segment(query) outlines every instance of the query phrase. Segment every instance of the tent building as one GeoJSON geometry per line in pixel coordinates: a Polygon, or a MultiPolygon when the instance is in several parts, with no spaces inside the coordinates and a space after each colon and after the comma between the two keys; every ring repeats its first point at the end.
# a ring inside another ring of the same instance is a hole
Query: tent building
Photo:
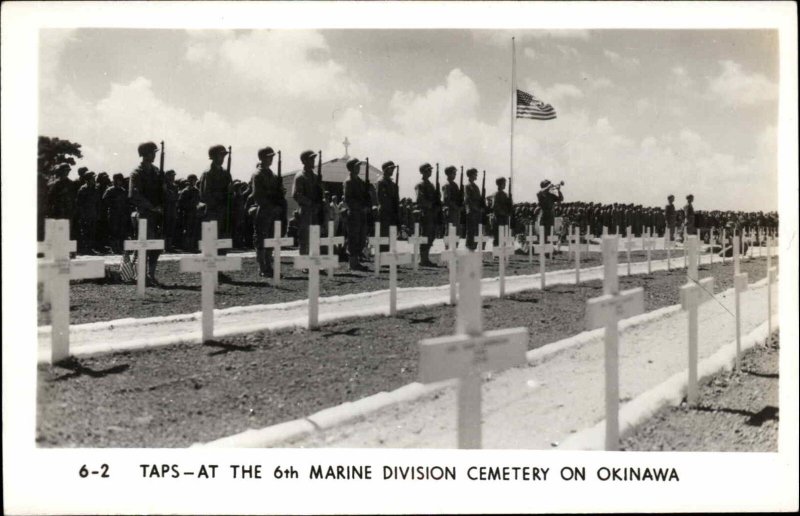
{"type": "MultiPolygon", "coordinates": [[[[343,197],[343,182],[349,178],[349,173],[346,167],[346,163],[351,157],[348,153],[349,143],[346,138],[344,142],[345,148],[345,153],[342,157],[327,161],[322,162],[322,173],[324,189],[333,196],[343,197]]],[[[288,214],[290,218],[293,212],[298,209],[298,205],[292,197],[293,185],[296,175],[302,173],[302,169],[297,169],[282,176],[283,185],[286,191],[286,198],[288,209],[288,214]]],[[[374,184],[383,177],[381,170],[370,163],[370,170],[369,174],[371,183],[374,184]]],[[[365,180],[365,168],[362,164],[360,177],[365,180]]]]}

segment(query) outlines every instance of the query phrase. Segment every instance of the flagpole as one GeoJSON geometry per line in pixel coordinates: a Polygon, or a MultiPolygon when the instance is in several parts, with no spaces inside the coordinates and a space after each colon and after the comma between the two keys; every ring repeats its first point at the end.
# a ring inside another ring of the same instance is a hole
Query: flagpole
{"type": "MultiPolygon", "coordinates": [[[[512,62],[511,85],[511,96],[510,119],[510,166],[509,189],[509,200],[513,199],[512,189],[513,185],[514,159],[514,136],[515,114],[516,92],[515,58],[515,38],[512,36],[512,62]]],[[[513,205],[512,207],[512,218],[513,216],[513,205]]]]}

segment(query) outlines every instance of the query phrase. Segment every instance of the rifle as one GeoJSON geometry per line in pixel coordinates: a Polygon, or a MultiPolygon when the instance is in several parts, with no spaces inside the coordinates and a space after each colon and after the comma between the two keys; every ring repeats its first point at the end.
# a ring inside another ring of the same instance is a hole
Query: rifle
{"type": "Polygon", "coordinates": [[[321,150],[319,150],[318,155],[317,174],[320,188],[319,193],[319,199],[318,199],[320,206],[318,216],[319,225],[322,226],[324,222],[325,207],[324,204],[324,188],[322,172],[322,160],[323,156],[321,150]]]}
{"type": "Polygon", "coordinates": [[[462,164],[460,172],[460,192],[463,200],[464,190],[464,185],[463,181],[464,173],[464,168],[462,164]]]}
{"type": "MultiPolygon", "coordinates": [[[[230,235],[229,231],[231,223],[232,215],[233,193],[233,184],[231,183],[228,188],[227,201],[227,208],[224,222],[219,226],[222,226],[221,231],[224,231],[223,235],[230,235]]],[[[230,178],[232,153],[232,147],[229,145],[227,158],[226,171],[230,178]]]]}
{"type": "Polygon", "coordinates": [[[441,190],[439,176],[439,164],[437,161],[436,168],[436,180],[435,184],[436,188],[436,199],[434,204],[435,210],[434,220],[435,222],[435,238],[439,235],[442,224],[443,219],[443,215],[441,207],[442,203],[441,194],[441,190]]]}
{"type": "Polygon", "coordinates": [[[275,238],[283,237],[287,229],[288,216],[287,209],[288,207],[285,201],[286,189],[283,184],[282,177],[282,153],[279,149],[278,154],[277,176],[280,183],[281,192],[283,201],[282,209],[281,222],[281,229],[282,235],[274,235],[275,238]]]}
{"type": "Polygon", "coordinates": [[[484,224],[485,211],[486,207],[486,186],[485,188],[486,173],[484,169],[483,172],[482,184],[481,193],[482,202],[481,200],[480,224],[484,224]]]}
{"type": "Polygon", "coordinates": [[[165,172],[164,168],[165,162],[165,156],[164,152],[165,146],[163,139],[161,142],[161,147],[160,166],[160,170],[163,175],[165,172]]]}
{"type": "Polygon", "coordinates": [[[513,178],[509,177],[509,202],[511,206],[511,213],[509,217],[509,234],[513,235],[514,216],[515,212],[514,208],[512,190],[512,179],[513,178]]]}

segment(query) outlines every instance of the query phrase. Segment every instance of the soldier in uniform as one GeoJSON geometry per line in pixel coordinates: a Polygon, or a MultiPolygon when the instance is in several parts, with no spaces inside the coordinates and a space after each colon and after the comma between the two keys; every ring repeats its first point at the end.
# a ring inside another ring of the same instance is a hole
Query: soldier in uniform
{"type": "MultiPolygon", "coordinates": [[[[202,174],[199,183],[200,201],[205,204],[206,212],[203,221],[217,221],[218,238],[231,238],[231,206],[233,191],[233,182],[230,174],[222,165],[229,151],[222,145],[216,145],[209,148],[208,155],[211,162],[210,168],[202,174]]],[[[220,254],[225,254],[224,250],[220,250],[220,254]]]]}
{"type": "Polygon", "coordinates": [[[553,185],[549,180],[545,179],[540,184],[540,190],[537,194],[537,198],[541,210],[540,221],[539,223],[543,228],[545,238],[550,236],[554,222],[554,210],[555,204],[563,202],[563,195],[558,185],[553,185]],[[551,192],[554,188],[557,193],[551,192]]]}
{"type": "Polygon", "coordinates": [[[697,231],[696,232],[695,219],[695,214],[693,204],[694,195],[690,194],[686,196],[687,204],[683,207],[684,217],[684,222],[686,229],[686,235],[695,235],[697,231]]]}
{"type": "Polygon", "coordinates": [[[123,241],[127,239],[130,225],[130,211],[128,201],[128,195],[124,188],[124,178],[122,174],[118,173],[113,176],[113,184],[107,188],[103,195],[102,200],[103,212],[109,232],[109,239],[112,250],[115,254],[123,254],[123,241]]]}
{"type": "Polygon", "coordinates": [[[445,170],[445,174],[447,181],[444,186],[442,198],[443,198],[442,208],[446,234],[449,230],[451,223],[455,228],[457,236],[459,234],[461,213],[464,203],[462,194],[459,186],[455,181],[457,170],[455,166],[448,166],[445,170]]]}
{"type": "Polygon", "coordinates": [[[435,237],[435,228],[437,213],[438,196],[435,187],[429,179],[432,172],[432,167],[429,163],[425,163],[418,168],[423,179],[415,185],[416,203],[420,213],[420,230],[422,235],[427,237],[427,244],[420,244],[420,265],[428,267],[436,267],[436,265],[430,261],[429,256],[430,247],[435,237]]]}
{"type": "MultiPolygon", "coordinates": [[[[138,153],[142,160],[140,164],[130,175],[128,196],[131,203],[137,210],[138,218],[144,218],[148,220],[146,238],[151,239],[160,239],[163,234],[164,191],[164,174],[153,164],[158,150],[157,144],[151,142],[139,144],[138,153]]],[[[147,283],[151,285],[157,285],[158,283],[155,277],[157,262],[161,251],[148,251],[147,256],[147,283]]]]}
{"type": "MultiPolygon", "coordinates": [[[[392,176],[396,166],[392,161],[388,161],[382,164],[383,177],[377,182],[378,219],[381,229],[381,236],[389,236],[389,226],[399,226],[399,192],[398,187],[392,180],[392,176]]],[[[380,247],[380,252],[385,252],[389,250],[389,246],[383,243],[380,247]]]]}
{"type": "Polygon", "coordinates": [[[504,190],[506,186],[506,179],[501,177],[496,180],[496,184],[498,189],[494,196],[494,213],[495,217],[494,240],[494,244],[495,246],[499,245],[499,226],[508,226],[510,221],[510,217],[513,211],[513,207],[510,199],[508,195],[504,190]]]}
{"type": "Polygon", "coordinates": [[[178,204],[179,216],[181,220],[182,231],[181,235],[181,245],[184,250],[196,252],[198,250],[199,230],[199,224],[198,205],[200,201],[200,194],[196,185],[198,177],[194,174],[190,174],[187,178],[186,185],[180,192],[178,198],[178,204]]]}
{"type": "Polygon", "coordinates": [[[102,210],[102,199],[105,192],[112,184],[107,172],[103,171],[97,175],[96,182],[96,196],[98,208],[95,241],[97,248],[102,250],[104,253],[109,250],[108,245],[109,234],[107,220],[102,210]]]}
{"type": "Polygon", "coordinates": [[[55,170],[55,180],[50,184],[47,192],[46,209],[47,218],[58,219],[66,219],[71,221],[74,217],[75,205],[75,191],[73,181],[68,178],[70,167],[68,164],[62,164],[55,170]]]}
{"type": "Polygon", "coordinates": [[[250,186],[255,207],[253,242],[260,271],[260,276],[264,277],[273,275],[272,262],[272,248],[264,248],[263,241],[267,238],[273,238],[282,236],[274,234],[274,223],[282,218],[285,202],[282,182],[270,168],[274,158],[275,152],[271,147],[267,146],[258,151],[258,158],[260,162],[255,173],[251,177],[250,186]]]}
{"type": "Polygon", "coordinates": [[[315,159],[317,154],[309,149],[299,155],[303,166],[303,171],[295,176],[292,196],[299,206],[299,216],[298,231],[300,254],[308,254],[309,238],[309,229],[311,225],[321,225],[320,217],[323,198],[323,188],[315,172],[315,159]]]}
{"type": "Polygon", "coordinates": [[[78,219],[79,223],[78,242],[77,242],[79,254],[96,254],[95,247],[95,241],[97,221],[99,209],[99,205],[95,182],[95,175],[92,171],[84,174],[84,184],[78,189],[76,201],[78,219]]]}
{"type": "Polygon", "coordinates": [[[347,235],[347,248],[350,271],[365,271],[368,269],[359,263],[363,250],[367,225],[367,215],[371,208],[371,201],[366,183],[358,176],[361,162],[354,157],[345,164],[350,175],[344,183],[344,214],[346,219],[347,235]]]}
{"type": "Polygon", "coordinates": [[[465,188],[464,197],[464,203],[466,214],[466,245],[471,250],[475,250],[477,246],[476,238],[481,220],[484,207],[480,188],[475,182],[479,172],[474,168],[469,168],[466,173],[468,178],[468,183],[465,188]]]}

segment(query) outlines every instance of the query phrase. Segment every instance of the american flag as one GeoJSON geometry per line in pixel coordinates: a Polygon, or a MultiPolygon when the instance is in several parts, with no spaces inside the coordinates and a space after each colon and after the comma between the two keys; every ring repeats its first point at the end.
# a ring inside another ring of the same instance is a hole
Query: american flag
{"type": "Polygon", "coordinates": [[[517,89],[517,103],[516,118],[525,118],[539,120],[550,120],[556,118],[556,112],[552,106],[539,100],[529,93],[517,89]]]}
{"type": "Polygon", "coordinates": [[[133,266],[133,264],[130,258],[130,254],[123,252],[122,261],[120,265],[120,275],[123,282],[128,283],[135,281],[137,278],[136,270],[133,266]]]}

